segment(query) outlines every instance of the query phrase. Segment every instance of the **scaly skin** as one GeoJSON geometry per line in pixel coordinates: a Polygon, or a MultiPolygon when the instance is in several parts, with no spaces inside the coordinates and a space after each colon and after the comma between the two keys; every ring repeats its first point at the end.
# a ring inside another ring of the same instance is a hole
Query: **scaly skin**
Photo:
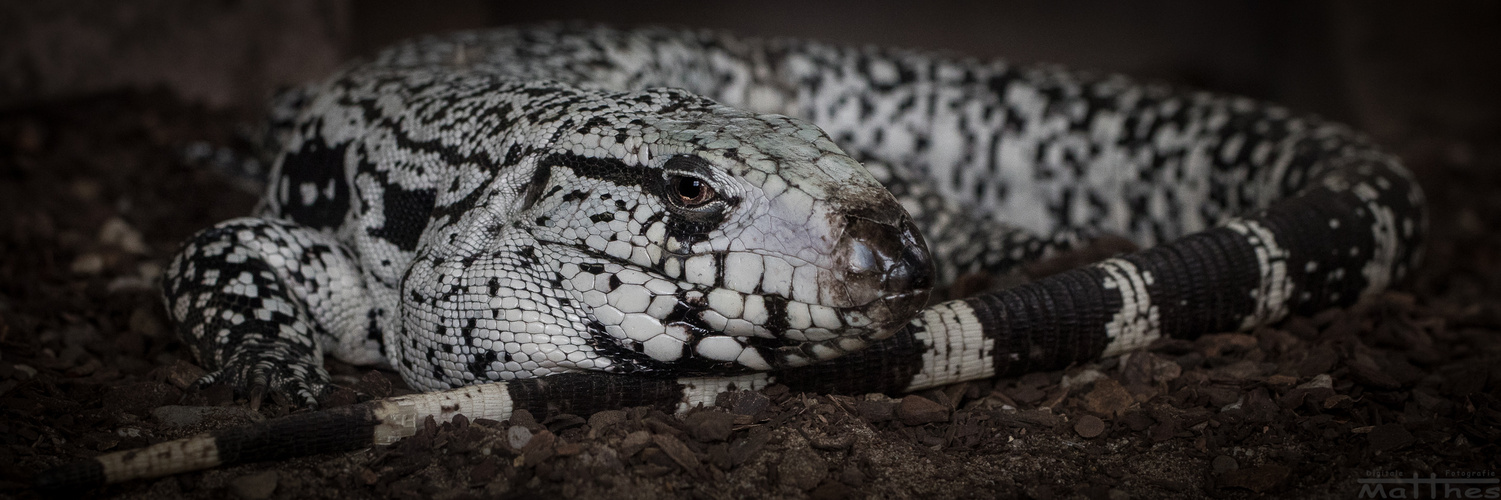
{"type": "Polygon", "coordinates": [[[891,49],[841,47],[797,40],[741,38],[717,32],[550,25],[455,34],[407,42],[283,99],[272,116],[279,153],[260,215],[224,222],[190,239],[165,274],[164,293],[180,333],[212,374],[255,399],[274,390],[311,405],[328,381],[320,356],[392,366],[416,389],[441,392],[367,404],[164,445],[156,452],[108,458],[47,477],[53,483],[112,481],[186,468],[142,459],[212,449],[190,467],[272,457],[291,444],[318,451],[385,442],[410,432],[424,416],[506,418],[517,407],[544,414],[646,404],[680,411],[722,392],[779,382],[805,390],[895,393],[1002,374],[1054,368],[1147,345],[1156,339],[1239,329],[1351,303],[1400,279],[1419,258],[1425,223],[1421,191],[1399,163],[1345,128],[1241,98],[1176,91],[1126,80],[891,49]],[[1001,273],[1101,234],[1119,234],[1152,248],[1008,289],[928,306],[929,290],[970,272],[1001,273]]]}
{"type": "Polygon", "coordinates": [[[260,217],[225,222],[190,241],[167,272],[165,293],[180,330],[218,379],[254,394],[276,389],[312,405],[328,378],[320,368],[322,351],[358,364],[389,363],[414,387],[425,390],[576,372],[695,376],[783,369],[836,359],[888,337],[922,308],[929,287],[974,272],[1000,273],[1103,232],[1125,235],[1146,246],[1215,227],[1220,251],[1167,246],[1175,270],[1155,270],[1158,281],[1186,272],[1184,285],[1157,293],[1206,296],[1204,290],[1227,290],[1227,297],[1195,304],[1149,301],[1152,273],[1139,262],[1111,263],[1087,278],[1090,295],[1123,288],[1141,297],[1087,299],[1078,307],[1110,319],[1054,334],[1091,344],[1062,362],[1132,348],[1161,335],[1164,320],[1186,334],[1249,327],[1297,310],[1314,311],[1384,288],[1413,262],[1423,223],[1420,194],[1397,163],[1344,129],[1237,98],[1135,85],[1117,76],[1091,80],[1058,70],[1015,67],[898,50],[838,47],[793,40],[742,39],[721,33],[556,25],[455,34],[400,44],[286,100],[275,135],[281,146],[260,217]],[[1264,215],[1310,204],[1330,213],[1291,214],[1295,224],[1328,225],[1329,235],[1270,227],[1264,215]],[[684,205],[683,181],[712,195],[701,207],[684,205]],[[1194,285],[1220,269],[1246,283],[1194,285]]]}

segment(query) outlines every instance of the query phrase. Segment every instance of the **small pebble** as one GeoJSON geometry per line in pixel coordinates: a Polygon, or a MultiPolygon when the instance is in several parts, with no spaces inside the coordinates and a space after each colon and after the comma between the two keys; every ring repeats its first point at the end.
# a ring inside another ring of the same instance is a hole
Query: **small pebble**
{"type": "Polygon", "coordinates": [[[521,426],[531,428],[540,426],[534,416],[527,410],[515,410],[508,421],[514,426],[521,426]]]}
{"type": "Polygon", "coordinates": [[[776,468],[780,482],[787,484],[804,491],[814,488],[828,475],[828,465],[826,460],[811,448],[805,447],[798,447],[787,452],[776,468]]]}
{"type": "Polygon", "coordinates": [[[741,392],[725,393],[719,396],[723,399],[722,403],[716,403],[737,415],[753,416],[765,410],[770,406],[771,400],[765,395],[759,392],[751,391],[739,391],[741,392]]]}
{"type": "Polygon", "coordinates": [[[690,434],[696,440],[703,442],[723,441],[729,437],[733,431],[733,414],[714,411],[702,411],[689,416],[684,422],[689,428],[690,434]]]}
{"type": "Polygon", "coordinates": [[[165,381],[178,388],[186,390],[200,379],[208,373],[200,367],[185,360],[178,360],[171,365],[160,369],[165,381]]]}
{"type": "Polygon", "coordinates": [[[105,266],[104,258],[100,255],[95,253],[81,254],[70,264],[70,271],[75,274],[92,275],[98,274],[102,272],[105,266]]]}
{"type": "Polygon", "coordinates": [[[602,429],[623,421],[625,420],[626,416],[625,412],[620,410],[606,410],[595,413],[588,418],[588,425],[594,429],[602,429]]]}
{"type": "Polygon", "coordinates": [[[1070,389],[1090,384],[1107,376],[1103,373],[1094,369],[1088,369],[1073,375],[1065,375],[1060,384],[1061,388],[1070,389]]]}
{"type": "Polygon", "coordinates": [[[149,248],[144,242],[143,238],[139,232],[123,219],[118,217],[113,217],[104,223],[100,230],[98,238],[101,243],[113,245],[129,253],[140,255],[144,255],[150,252],[149,248]]]}
{"type": "Polygon", "coordinates": [[[24,376],[17,377],[18,380],[30,380],[36,376],[37,372],[35,368],[25,364],[14,364],[13,369],[24,376]]]}
{"type": "Polygon", "coordinates": [[[856,403],[856,412],[863,418],[871,422],[880,422],[891,420],[895,414],[896,404],[885,401],[877,401],[861,400],[856,403]]]}
{"type": "Polygon", "coordinates": [[[1333,389],[1332,377],[1327,374],[1319,374],[1308,382],[1298,386],[1299,389],[1333,389]]]}
{"type": "Polygon", "coordinates": [[[937,422],[945,422],[949,420],[949,412],[947,408],[929,399],[914,395],[909,395],[902,398],[896,409],[896,415],[905,424],[913,426],[937,422]]]}
{"type": "Polygon", "coordinates": [[[507,432],[508,444],[514,449],[520,450],[524,447],[531,441],[533,434],[531,430],[522,426],[512,425],[507,432]]]}
{"type": "Polygon", "coordinates": [[[1170,382],[1180,377],[1182,373],[1183,367],[1176,362],[1164,359],[1153,357],[1152,360],[1153,380],[1157,382],[1170,382]]]}
{"type": "Polygon", "coordinates": [[[1266,382],[1270,385],[1283,388],[1292,386],[1297,382],[1297,378],[1289,375],[1276,374],[1267,377],[1266,382]]]}
{"type": "Polygon", "coordinates": [[[1226,455],[1219,455],[1214,458],[1211,464],[1213,473],[1216,475],[1221,475],[1239,469],[1238,464],[1234,458],[1226,455]]]}
{"type": "Polygon", "coordinates": [[[620,457],[628,457],[642,450],[651,440],[651,433],[647,431],[642,430],[633,432],[624,437],[618,447],[620,457]]]}
{"type": "Polygon", "coordinates": [[[1102,419],[1092,415],[1085,415],[1076,422],[1074,429],[1079,435],[1085,438],[1093,438],[1102,434],[1106,427],[1102,419]]]}
{"type": "Polygon", "coordinates": [[[231,481],[229,487],[232,492],[240,498],[255,500],[269,498],[276,489],[278,481],[278,473],[273,470],[239,477],[231,481]]]}
{"type": "Polygon", "coordinates": [[[1236,382],[1244,380],[1253,379],[1261,375],[1260,367],[1259,363],[1249,360],[1241,360],[1212,370],[1210,376],[1211,380],[1229,382],[1236,382]]]}
{"type": "Polygon", "coordinates": [[[1115,380],[1106,378],[1099,380],[1091,391],[1083,396],[1083,405],[1085,409],[1093,413],[1103,414],[1113,416],[1119,416],[1135,403],[1134,397],[1115,380]]]}

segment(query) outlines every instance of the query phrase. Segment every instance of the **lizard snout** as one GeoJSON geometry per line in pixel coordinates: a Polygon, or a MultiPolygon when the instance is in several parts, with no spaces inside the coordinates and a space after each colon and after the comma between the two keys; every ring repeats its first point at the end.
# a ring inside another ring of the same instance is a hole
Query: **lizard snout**
{"type": "Polygon", "coordinates": [[[917,304],[907,304],[905,299],[885,304],[893,315],[903,315],[923,306],[934,281],[934,270],[930,255],[918,230],[909,217],[901,217],[892,224],[856,216],[849,216],[842,237],[836,247],[836,260],[844,276],[844,285],[853,304],[865,304],[882,299],[912,298],[917,304]]]}

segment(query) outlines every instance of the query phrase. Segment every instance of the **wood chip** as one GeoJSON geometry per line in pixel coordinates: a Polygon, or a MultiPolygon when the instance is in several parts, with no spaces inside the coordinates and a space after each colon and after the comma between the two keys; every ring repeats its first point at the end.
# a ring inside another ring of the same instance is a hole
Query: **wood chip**
{"type": "Polygon", "coordinates": [[[700,461],[693,451],[686,446],[683,442],[672,436],[667,434],[656,434],[652,436],[653,442],[659,447],[676,463],[685,469],[686,471],[693,472],[699,469],[700,465],[700,461]]]}

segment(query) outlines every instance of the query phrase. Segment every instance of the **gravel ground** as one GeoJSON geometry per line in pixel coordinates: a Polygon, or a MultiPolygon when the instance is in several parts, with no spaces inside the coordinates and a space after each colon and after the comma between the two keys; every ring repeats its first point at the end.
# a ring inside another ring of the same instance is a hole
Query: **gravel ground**
{"type": "MultiPolygon", "coordinates": [[[[1395,148],[1419,174],[1433,201],[1433,236],[1424,268],[1403,286],[1347,310],[1296,318],[1247,334],[1215,334],[1191,341],[1161,341],[1145,351],[1061,371],[964,384],[895,399],[880,395],[840,396],[794,393],[781,386],[723,397],[718,405],[680,417],[640,408],[585,415],[518,415],[509,421],[464,421],[432,426],[395,446],[220,469],[106,487],[93,495],[131,498],[397,498],[568,497],[588,498],[911,497],[1153,498],[1286,496],[1351,498],[1359,495],[1362,477],[1471,474],[1494,479],[1501,431],[1501,217],[1501,146],[1487,133],[1479,141],[1461,137],[1413,140],[1395,148]]],[[[292,412],[276,400],[253,412],[221,386],[189,391],[188,384],[202,371],[172,334],[153,286],[171,251],[193,231],[249,211],[256,197],[198,161],[183,158],[183,145],[196,143],[217,150],[244,150],[236,129],[255,117],[185,105],[167,92],[126,92],[0,111],[0,465],[0,497],[34,497],[28,482],[42,468],[292,412]]],[[[324,403],[335,406],[409,391],[393,373],[330,363],[337,385],[324,403]]]]}

